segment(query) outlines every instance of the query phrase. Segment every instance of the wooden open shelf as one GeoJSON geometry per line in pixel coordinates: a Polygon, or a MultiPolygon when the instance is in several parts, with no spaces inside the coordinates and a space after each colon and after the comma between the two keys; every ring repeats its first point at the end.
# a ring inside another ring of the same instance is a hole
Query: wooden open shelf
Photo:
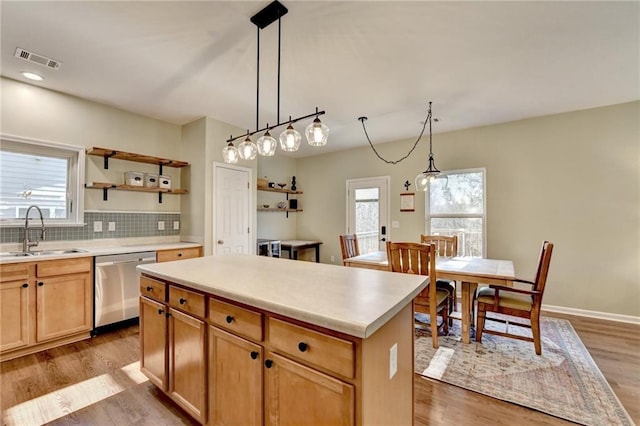
{"type": "Polygon", "coordinates": [[[93,147],[87,151],[87,155],[102,156],[105,160],[105,169],[108,169],[108,159],[112,158],[143,163],[178,168],[186,167],[190,164],[187,162],[139,154],[97,147],[93,147]]]}
{"type": "Polygon", "coordinates": [[[274,192],[288,194],[303,194],[303,192],[301,191],[293,191],[289,189],[274,188],[268,187],[257,187],[257,190],[261,191],[274,192]]]}
{"type": "Polygon", "coordinates": [[[260,207],[256,210],[261,211],[280,212],[301,212],[304,210],[300,209],[292,209],[268,208],[260,207]]]}

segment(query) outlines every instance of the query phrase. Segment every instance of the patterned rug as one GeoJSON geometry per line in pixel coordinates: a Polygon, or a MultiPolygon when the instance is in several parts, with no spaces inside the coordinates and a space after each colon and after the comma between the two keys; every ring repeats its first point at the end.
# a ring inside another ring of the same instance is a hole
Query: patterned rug
{"type": "MultiPolygon", "coordinates": [[[[418,374],[495,398],[530,408],[583,425],[635,425],[632,421],[572,327],[569,321],[555,318],[543,318],[541,322],[542,346],[542,356],[536,356],[533,343],[487,334],[483,334],[482,343],[462,344],[460,336],[460,323],[455,321],[447,336],[439,336],[439,350],[433,349],[430,335],[422,331],[416,331],[415,350],[415,370],[418,374]]],[[[505,324],[487,321],[487,327],[504,330],[505,324]]],[[[531,331],[518,327],[510,326],[510,333],[520,329],[524,335],[531,331]]]]}

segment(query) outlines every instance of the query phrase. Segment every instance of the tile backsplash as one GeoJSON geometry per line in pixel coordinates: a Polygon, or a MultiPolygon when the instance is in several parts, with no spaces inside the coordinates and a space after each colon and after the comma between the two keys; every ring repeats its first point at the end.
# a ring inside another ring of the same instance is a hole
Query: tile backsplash
{"type": "MultiPolygon", "coordinates": [[[[180,235],[180,229],[174,229],[174,222],[180,223],[180,213],[149,213],[129,212],[125,213],[113,212],[85,212],[84,217],[85,227],[47,227],[46,232],[46,241],[53,241],[107,239],[123,238],[166,236],[180,235]]],[[[0,243],[18,243],[23,241],[25,231],[20,227],[0,228],[0,243]]],[[[29,234],[39,232],[37,227],[29,234]]]]}

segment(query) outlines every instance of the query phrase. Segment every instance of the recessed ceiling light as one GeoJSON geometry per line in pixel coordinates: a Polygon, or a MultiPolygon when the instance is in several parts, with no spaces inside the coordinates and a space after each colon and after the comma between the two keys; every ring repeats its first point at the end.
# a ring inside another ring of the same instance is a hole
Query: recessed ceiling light
{"type": "Polygon", "coordinates": [[[25,77],[31,80],[40,81],[44,80],[45,79],[41,76],[35,73],[23,71],[23,72],[20,73],[25,77]]]}

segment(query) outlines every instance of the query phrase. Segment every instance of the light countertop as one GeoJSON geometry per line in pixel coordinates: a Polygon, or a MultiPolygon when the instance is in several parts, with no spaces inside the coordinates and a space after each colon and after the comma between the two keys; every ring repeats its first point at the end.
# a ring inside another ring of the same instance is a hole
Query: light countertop
{"type": "Polygon", "coordinates": [[[411,301],[427,284],[427,276],[404,274],[268,257],[251,255],[218,255],[164,263],[140,265],[136,268],[141,272],[195,289],[309,323],[361,338],[369,337],[411,301]]]}

